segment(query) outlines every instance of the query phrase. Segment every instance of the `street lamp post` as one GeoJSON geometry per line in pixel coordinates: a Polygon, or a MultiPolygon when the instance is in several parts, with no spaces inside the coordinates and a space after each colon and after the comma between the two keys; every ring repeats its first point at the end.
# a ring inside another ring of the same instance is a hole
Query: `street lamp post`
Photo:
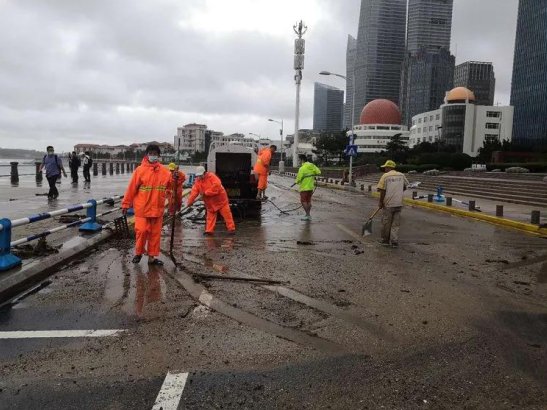
{"type": "Polygon", "coordinates": [[[305,41],[302,37],[307,32],[307,28],[301,19],[301,21],[293,26],[293,30],[297,36],[295,40],[294,57],[294,62],[296,90],[295,124],[294,140],[293,145],[293,167],[297,168],[299,164],[298,154],[299,134],[300,94],[300,90],[302,78],[302,72],[304,68],[305,41]]]}
{"type": "Polygon", "coordinates": [[[277,123],[281,125],[280,133],[281,139],[281,145],[280,149],[281,159],[279,162],[279,167],[278,165],[279,171],[280,173],[284,173],[284,164],[283,155],[284,151],[283,140],[284,129],[283,120],[280,121],[269,118],[268,121],[277,123]]]}
{"type": "MultiPolygon", "coordinates": [[[[352,101],[351,114],[352,112],[351,119],[351,133],[352,137],[350,141],[354,141],[354,129],[355,121],[354,123],[355,105],[355,68],[352,75],[352,101]]],[[[349,184],[353,186],[353,156],[350,156],[349,173],[349,184]]],[[[346,90],[347,88],[347,77],[343,75],[334,73],[327,71],[322,71],[318,74],[323,75],[331,75],[339,77],[346,81],[346,90]]]]}

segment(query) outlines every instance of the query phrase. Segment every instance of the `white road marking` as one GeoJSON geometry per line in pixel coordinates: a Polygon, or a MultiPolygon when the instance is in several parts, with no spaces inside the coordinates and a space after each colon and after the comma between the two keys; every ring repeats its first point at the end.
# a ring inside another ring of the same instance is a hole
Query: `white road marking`
{"type": "Polygon", "coordinates": [[[168,372],[163,383],[152,410],[177,410],[189,373],[172,373],[168,372]]]}
{"type": "Polygon", "coordinates": [[[0,332],[0,339],[20,339],[43,338],[67,338],[90,337],[99,337],[116,336],[120,333],[126,331],[122,329],[112,329],[110,330],[60,330],[38,331],[6,331],[0,332]]]}

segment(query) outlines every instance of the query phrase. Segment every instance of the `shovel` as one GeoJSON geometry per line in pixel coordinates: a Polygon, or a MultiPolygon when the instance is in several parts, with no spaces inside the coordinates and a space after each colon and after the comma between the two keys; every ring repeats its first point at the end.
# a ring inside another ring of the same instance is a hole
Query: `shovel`
{"type": "Polygon", "coordinates": [[[368,236],[372,234],[372,223],[373,219],[380,210],[382,208],[377,208],[371,215],[368,219],[362,226],[362,236],[368,236]]]}

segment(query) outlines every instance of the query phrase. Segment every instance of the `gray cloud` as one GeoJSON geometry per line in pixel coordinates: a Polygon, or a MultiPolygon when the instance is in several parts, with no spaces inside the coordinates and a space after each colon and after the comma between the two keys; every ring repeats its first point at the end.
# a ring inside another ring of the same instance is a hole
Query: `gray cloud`
{"type": "MultiPolygon", "coordinates": [[[[178,24],[194,10],[200,10],[204,0],[185,0],[183,7],[179,1],[163,0],[131,2],[127,0],[77,2],[70,0],[0,0],[0,146],[40,148],[52,142],[65,151],[77,142],[124,143],[154,139],[171,140],[177,126],[190,122],[204,122],[211,128],[227,132],[252,132],[268,136],[277,136],[277,126],[266,121],[270,117],[285,119],[285,130],[292,133],[295,91],[292,66],[292,26],[286,26],[286,36],[245,30],[222,33],[211,33],[178,24]]],[[[506,103],[509,97],[516,11],[516,0],[505,1],[501,6],[499,0],[457,0],[455,5],[453,37],[458,50],[458,62],[470,59],[494,61],[498,80],[497,100],[506,103]],[[484,21],[491,21],[493,8],[497,9],[496,24],[484,25],[484,21]]],[[[356,35],[360,1],[314,0],[322,15],[309,27],[301,106],[301,127],[312,127],[313,82],[318,80],[344,89],[343,79],[319,77],[319,70],[345,73],[345,49],[347,34],[356,35]]],[[[267,20],[269,10],[264,10],[259,17],[267,20]]]]}

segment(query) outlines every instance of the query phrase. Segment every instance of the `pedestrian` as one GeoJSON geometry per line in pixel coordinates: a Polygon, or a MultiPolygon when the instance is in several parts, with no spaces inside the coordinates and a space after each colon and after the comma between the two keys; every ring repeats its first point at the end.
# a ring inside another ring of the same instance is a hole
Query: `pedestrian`
{"type": "Polygon", "coordinates": [[[265,193],[267,186],[268,180],[268,176],[270,172],[270,165],[272,156],[277,150],[277,146],[271,145],[270,147],[264,148],[259,152],[257,161],[254,167],[254,171],[258,176],[258,192],[257,199],[263,200],[267,200],[268,198],[265,193]]]}
{"type": "Polygon", "coordinates": [[[206,227],[204,235],[213,235],[215,228],[218,213],[220,213],[224,220],[229,233],[234,235],[236,228],[230,208],[228,196],[218,176],[211,172],[207,172],[203,166],[198,166],[195,173],[196,179],[187,202],[188,207],[192,206],[199,194],[205,203],[206,213],[206,227]]]}
{"type": "Polygon", "coordinates": [[[91,182],[90,174],[90,170],[92,166],[93,162],[89,151],[86,151],[83,158],[83,174],[85,182],[91,182]]]}
{"type": "Polygon", "coordinates": [[[396,164],[393,160],[389,160],[381,167],[385,172],[380,179],[377,188],[380,193],[379,208],[383,210],[382,221],[381,244],[387,246],[398,247],[400,219],[403,205],[403,194],[409,183],[405,176],[402,173],[395,171],[396,164]]]}
{"type": "Polygon", "coordinates": [[[182,205],[183,185],[186,180],[186,176],[183,172],[179,170],[179,166],[174,163],[169,163],[168,168],[172,175],[170,184],[168,197],[169,203],[169,214],[173,214],[179,211],[182,205]],[[176,199],[174,196],[176,193],[176,199]]]}
{"type": "Polygon", "coordinates": [[[61,177],[61,172],[66,179],[67,175],[62,163],[62,160],[55,154],[53,146],[47,146],[47,155],[44,156],[39,171],[41,172],[45,169],[46,174],[46,178],[48,182],[49,186],[48,199],[54,199],[58,198],[59,194],[56,184],[57,180],[61,177]]]}
{"type": "Polygon", "coordinates": [[[136,239],[135,254],[132,263],[140,263],[143,254],[148,254],[148,263],[154,265],[163,265],[162,261],[156,258],[160,253],[160,244],[166,195],[171,179],[171,173],[160,162],[160,149],[158,145],[150,144],[146,149],[144,157],[140,165],[134,172],[123,199],[122,204],[122,211],[125,216],[129,208],[133,206],[135,215],[135,227],[136,239]]]}
{"type": "Polygon", "coordinates": [[[311,217],[310,213],[311,209],[311,201],[315,188],[315,177],[321,174],[320,168],[308,161],[306,154],[300,154],[299,159],[302,165],[299,168],[295,183],[299,185],[300,196],[300,200],[306,215],[301,219],[305,221],[310,221],[311,217]]]}
{"type": "Polygon", "coordinates": [[[69,166],[71,173],[72,183],[78,183],[78,170],[81,165],[81,161],[75,151],[73,151],[72,154],[69,154],[69,166]]]}

